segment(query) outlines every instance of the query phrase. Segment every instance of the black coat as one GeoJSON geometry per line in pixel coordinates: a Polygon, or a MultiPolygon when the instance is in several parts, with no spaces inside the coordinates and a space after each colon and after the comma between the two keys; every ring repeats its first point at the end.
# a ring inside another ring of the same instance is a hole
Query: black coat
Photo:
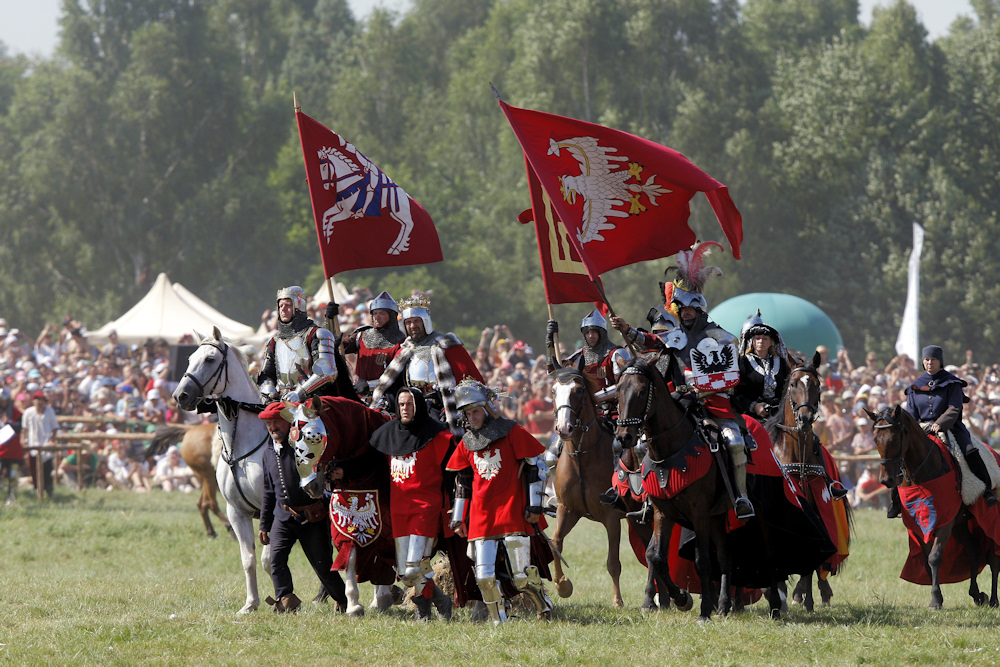
{"type": "Polygon", "coordinates": [[[739,357],[740,375],[740,382],[736,388],[732,399],[732,403],[735,410],[744,414],[749,414],[753,403],[764,402],[768,405],[768,415],[773,415],[780,409],[785,393],[790,371],[787,361],[775,356],[778,366],[775,376],[776,385],[773,398],[769,400],[764,399],[765,378],[762,372],[758,371],[751,363],[747,354],[739,357]]]}
{"type": "Polygon", "coordinates": [[[281,447],[280,454],[274,451],[273,443],[269,442],[264,444],[263,463],[263,480],[264,484],[260,523],[260,529],[269,532],[274,521],[300,521],[291,515],[285,506],[299,507],[317,502],[300,488],[300,477],[298,473],[293,449],[290,444],[281,447]],[[279,475],[279,461],[281,467],[279,475]]]}

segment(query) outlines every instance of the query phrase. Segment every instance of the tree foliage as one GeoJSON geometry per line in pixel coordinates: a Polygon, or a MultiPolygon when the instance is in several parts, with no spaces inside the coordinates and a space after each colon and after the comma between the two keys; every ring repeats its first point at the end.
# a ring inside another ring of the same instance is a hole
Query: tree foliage
{"type": "MultiPolygon", "coordinates": [[[[835,319],[849,347],[889,353],[901,316],[912,222],[926,226],[922,336],[944,344],[950,354],[1000,343],[993,314],[1000,305],[997,228],[1000,96],[1000,25],[996,0],[975,0],[976,17],[957,20],[948,36],[931,43],[912,6],[901,0],[876,10],[870,29],[857,24],[858,0],[623,0],[417,0],[403,15],[379,9],[360,22],[342,0],[65,0],[57,54],[41,63],[0,53],[0,314],[29,329],[68,312],[96,328],[134,303],[161,270],[189,286],[226,313],[252,323],[278,285],[299,282],[311,290],[323,278],[292,112],[292,91],[305,111],[352,141],[433,214],[446,257],[439,265],[356,271],[340,279],[403,295],[412,288],[433,289],[435,321],[469,339],[484,325],[506,322],[538,348],[546,312],[532,229],[515,221],[529,204],[522,155],[488,88],[491,81],[510,103],[606,124],[676,148],[729,187],[744,217],[743,261],[714,256],[726,273],[707,289],[711,304],[746,291],[785,291],[812,300],[835,319]]],[[[666,260],[615,270],[604,279],[613,306],[635,324],[654,303],[666,260]]],[[[723,239],[705,198],[693,199],[691,224],[702,239],[723,239]]],[[[558,316],[575,325],[587,307],[557,307],[558,316]]]]}

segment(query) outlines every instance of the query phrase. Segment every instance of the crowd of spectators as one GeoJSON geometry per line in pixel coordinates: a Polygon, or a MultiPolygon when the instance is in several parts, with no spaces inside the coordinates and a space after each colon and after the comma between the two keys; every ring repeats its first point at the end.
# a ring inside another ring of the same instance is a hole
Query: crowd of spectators
{"type": "MultiPolygon", "coordinates": [[[[95,445],[79,449],[69,445],[63,450],[41,452],[45,491],[52,493],[52,480],[76,488],[82,485],[104,488],[126,488],[141,492],[156,488],[190,490],[195,482],[188,469],[184,483],[177,483],[176,476],[161,477],[158,473],[159,460],[147,461],[143,449],[144,441],[113,438],[118,433],[152,432],[158,425],[203,419],[199,416],[179,410],[170,395],[175,385],[169,381],[170,344],[164,339],[150,340],[141,345],[124,345],[112,331],[106,344],[98,347],[89,343],[81,323],[67,316],[61,325],[47,324],[36,338],[11,327],[0,317],[0,386],[15,408],[22,414],[52,415],[57,421],[38,421],[46,428],[23,430],[20,437],[25,448],[37,445],[54,446],[54,432],[100,432],[95,445]]],[[[25,482],[37,484],[35,456],[28,451],[19,467],[25,482]]],[[[190,337],[177,343],[193,343],[190,337]]]]}
{"type": "MultiPolygon", "coordinates": [[[[35,339],[0,322],[0,386],[7,388],[15,405],[23,412],[32,406],[32,397],[40,391],[58,416],[103,417],[100,428],[113,435],[120,430],[151,430],[164,423],[199,422],[210,417],[178,410],[170,394],[176,385],[170,379],[170,344],[164,340],[148,340],[142,345],[123,345],[113,333],[102,348],[89,344],[80,323],[67,316],[61,326],[47,325],[35,339]]],[[[844,348],[831,355],[822,345],[820,373],[824,383],[817,430],[823,443],[834,455],[871,455],[875,448],[870,420],[866,413],[905,402],[905,390],[922,372],[917,363],[903,354],[882,363],[874,352],[867,353],[862,364],[855,365],[844,348]]],[[[537,354],[505,323],[484,328],[475,347],[466,342],[476,364],[489,385],[502,390],[501,407],[504,416],[518,421],[543,442],[551,441],[554,422],[551,380],[547,373],[545,354],[537,354]]],[[[147,491],[153,488],[193,490],[195,482],[174,447],[150,468],[136,444],[110,438],[84,456],[84,482],[104,487],[147,491]]],[[[978,364],[969,350],[963,364],[946,368],[969,383],[963,419],[973,435],[995,448],[1000,447],[1000,364],[978,364]]],[[[841,461],[841,475],[855,504],[882,503],[884,487],[877,483],[877,460],[841,461]]],[[[371,289],[357,286],[340,309],[340,330],[348,332],[368,322],[366,304],[372,297],[371,289]]],[[[76,486],[80,465],[73,454],[55,460],[56,477],[76,486]]],[[[61,429],[94,431],[95,422],[60,422],[61,429]]],[[[322,324],[324,302],[309,305],[309,316],[322,324]]],[[[274,329],[277,315],[269,310],[261,317],[265,329],[274,329]]],[[[257,351],[248,349],[252,373],[256,373],[257,351]]],[[[192,344],[188,337],[175,343],[192,344]]]]}

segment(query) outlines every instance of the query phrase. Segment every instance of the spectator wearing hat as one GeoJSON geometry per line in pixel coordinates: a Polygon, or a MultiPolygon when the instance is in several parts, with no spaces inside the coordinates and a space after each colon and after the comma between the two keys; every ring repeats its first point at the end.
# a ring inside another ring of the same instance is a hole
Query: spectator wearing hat
{"type": "MultiPolygon", "coordinates": [[[[22,419],[22,435],[24,445],[29,451],[41,447],[53,444],[53,438],[60,428],[54,410],[49,404],[48,398],[42,390],[38,389],[31,394],[32,405],[25,410],[22,419]]],[[[54,453],[50,451],[37,451],[29,454],[30,468],[36,491],[40,489],[43,482],[45,491],[51,500],[53,493],[53,473],[54,453]],[[38,475],[39,461],[41,461],[41,480],[38,475]]]]}

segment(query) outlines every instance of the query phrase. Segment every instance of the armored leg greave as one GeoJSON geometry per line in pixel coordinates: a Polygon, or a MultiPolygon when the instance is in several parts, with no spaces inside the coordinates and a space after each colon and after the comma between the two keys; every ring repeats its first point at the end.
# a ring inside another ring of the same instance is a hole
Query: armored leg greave
{"type": "Polygon", "coordinates": [[[539,617],[549,614],[553,608],[552,602],[545,593],[541,578],[536,567],[530,564],[530,539],[526,536],[509,536],[504,538],[504,542],[512,572],[513,580],[515,587],[529,598],[535,606],[539,617]]]}
{"type": "Polygon", "coordinates": [[[496,626],[507,620],[507,616],[500,585],[496,578],[496,561],[498,549],[498,540],[486,539],[473,541],[475,549],[475,573],[477,584],[493,621],[496,626]]]}

